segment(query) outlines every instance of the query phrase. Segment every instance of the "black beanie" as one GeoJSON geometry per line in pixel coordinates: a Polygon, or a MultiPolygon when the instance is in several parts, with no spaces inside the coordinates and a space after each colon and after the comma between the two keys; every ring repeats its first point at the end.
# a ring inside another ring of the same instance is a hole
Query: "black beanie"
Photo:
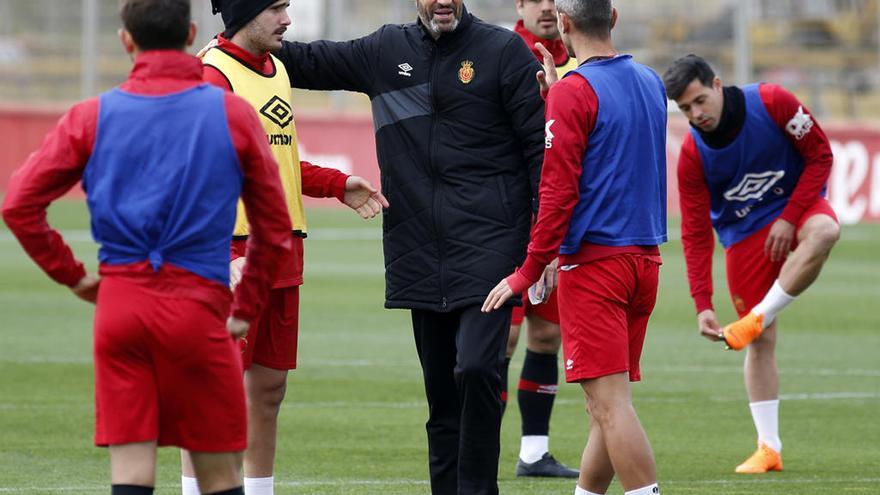
{"type": "Polygon", "coordinates": [[[213,14],[220,12],[226,29],[224,33],[224,37],[229,39],[266,9],[278,0],[211,0],[213,9],[213,14]]]}

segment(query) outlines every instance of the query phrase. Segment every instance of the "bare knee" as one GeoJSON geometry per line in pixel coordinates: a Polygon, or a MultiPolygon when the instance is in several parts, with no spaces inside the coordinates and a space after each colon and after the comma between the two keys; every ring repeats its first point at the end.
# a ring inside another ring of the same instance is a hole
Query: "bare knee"
{"type": "Polygon", "coordinates": [[[829,217],[823,215],[816,217],[816,220],[804,234],[802,243],[810,246],[816,255],[822,256],[826,256],[840,239],[840,228],[839,224],[829,217]]]}
{"type": "Polygon", "coordinates": [[[561,342],[560,329],[559,325],[544,319],[537,316],[528,316],[528,349],[541,354],[557,354],[559,350],[561,342]]]}
{"type": "Polygon", "coordinates": [[[247,391],[247,398],[252,407],[258,407],[262,409],[273,410],[278,410],[285,397],[287,383],[286,374],[275,376],[269,378],[264,376],[259,379],[249,381],[247,391]]]}
{"type": "Polygon", "coordinates": [[[758,338],[749,345],[748,352],[752,359],[765,359],[774,357],[777,338],[777,325],[775,322],[765,329],[758,338]]]}

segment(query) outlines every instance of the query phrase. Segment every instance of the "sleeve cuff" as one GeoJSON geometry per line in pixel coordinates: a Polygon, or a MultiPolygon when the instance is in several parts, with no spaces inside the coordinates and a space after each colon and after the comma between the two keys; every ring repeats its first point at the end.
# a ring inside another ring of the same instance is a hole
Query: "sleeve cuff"
{"type": "Polygon", "coordinates": [[[789,202],[782,212],[778,217],[792,224],[793,225],[797,226],[806,209],[799,205],[789,202]]]}
{"type": "Polygon", "coordinates": [[[343,173],[339,173],[332,181],[331,186],[331,195],[341,202],[344,202],[345,188],[347,180],[350,176],[343,173]]]}
{"type": "Polygon", "coordinates": [[[694,300],[696,308],[697,314],[708,309],[713,310],[714,308],[711,300],[713,296],[710,294],[700,294],[694,296],[694,300]]]}
{"type": "Polygon", "coordinates": [[[521,294],[532,285],[539,280],[545,268],[531,257],[528,257],[522,267],[516,270],[513,275],[507,278],[508,285],[515,294],[521,294]]]}
{"type": "Polygon", "coordinates": [[[57,282],[70,288],[75,287],[87,274],[83,264],[78,262],[77,262],[76,266],[66,273],[59,275],[56,279],[57,282]]]}
{"type": "Polygon", "coordinates": [[[235,318],[241,320],[246,321],[251,324],[256,320],[256,314],[254,311],[243,308],[235,308],[230,314],[235,318]]]}

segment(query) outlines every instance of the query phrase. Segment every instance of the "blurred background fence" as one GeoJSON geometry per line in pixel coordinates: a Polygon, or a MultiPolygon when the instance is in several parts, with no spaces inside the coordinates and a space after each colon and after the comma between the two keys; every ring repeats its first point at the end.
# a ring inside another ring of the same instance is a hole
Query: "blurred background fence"
{"type": "MultiPolygon", "coordinates": [[[[835,206],[849,222],[880,218],[880,134],[871,124],[880,120],[880,0],[614,0],[621,17],[614,36],[617,47],[661,72],[676,57],[693,52],[708,58],[728,84],[758,80],[782,84],[792,90],[829,131],[835,145],[836,163],[830,186],[835,206]]],[[[131,64],[117,38],[119,0],[0,0],[0,194],[10,171],[34,148],[62,108],[78,99],[94,95],[124,81],[131,64]]],[[[306,156],[323,164],[376,177],[368,103],[362,95],[297,91],[293,97],[306,156]]],[[[288,37],[299,40],[330,39],[342,40],[365,35],[385,23],[408,23],[416,19],[414,0],[292,0],[290,10],[293,24],[288,37]]],[[[465,0],[469,10],[483,20],[510,27],[516,22],[515,0],[465,0]]],[[[193,18],[201,27],[196,49],[223,29],[219,16],[211,16],[210,0],[193,0],[193,18]]],[[[680,117],[672,116],[670,131],[670,165],[675,163],[677,144],[686,127],[680,117]]]]}

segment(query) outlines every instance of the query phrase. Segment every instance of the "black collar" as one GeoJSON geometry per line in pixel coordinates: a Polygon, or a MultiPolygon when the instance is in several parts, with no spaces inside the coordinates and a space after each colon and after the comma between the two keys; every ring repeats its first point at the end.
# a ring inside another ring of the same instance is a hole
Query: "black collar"
{"type": "Polygon", "coordinates": [[[705,143],[711,148],[718,149],[726,147],[736,139],[744,123],[746,115],[746,107],[745,96],[743,92],[739,87],[733,86],[725,86],[723,89],[724,103],[721,118],[718,127],[713,131],[709,132],[705,132],[696,127],[694,127],[700,135],[705,143]]]}

